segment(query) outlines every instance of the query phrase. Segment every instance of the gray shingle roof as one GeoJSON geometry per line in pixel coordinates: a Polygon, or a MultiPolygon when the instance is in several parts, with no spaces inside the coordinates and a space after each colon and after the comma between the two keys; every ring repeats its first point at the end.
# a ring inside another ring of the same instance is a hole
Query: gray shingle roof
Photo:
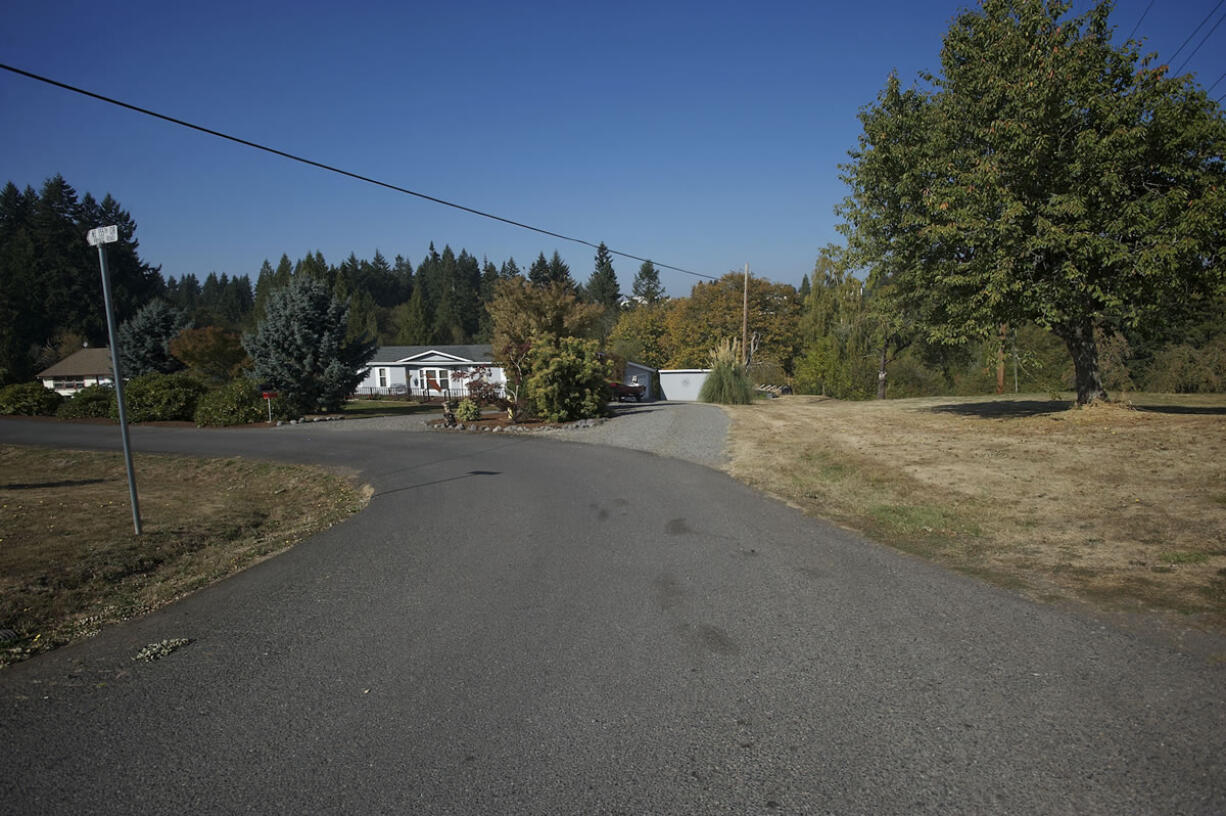
{"type": "Polygon", "coordinates": [[[38,374],[39,379],[46,378],[92,376],[109,376],[113,373],[109,349],[105,347],[98,348],[85,348],[78,351],[46,369],[38,374]]]}
{"type": "Polygon", "coordinates": [[[477,345],[427,345],[405,346],[384,346],[377,349],[368,364],[385,363],[394,362],[421,355],[431,351],[436,351],[457,357],[473,362],[494,362],[492,345],[477,345]]]}

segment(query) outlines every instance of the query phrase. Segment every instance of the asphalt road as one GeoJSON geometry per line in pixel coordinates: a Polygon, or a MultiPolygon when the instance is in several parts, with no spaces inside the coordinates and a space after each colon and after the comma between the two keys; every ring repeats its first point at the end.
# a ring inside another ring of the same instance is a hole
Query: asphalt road
{"type": "MultiPolygon", "coordinates": [[[[0,673],[0,812],[14,813],[833,814],[1206,814],[1226,812],[1226,661],[1193,654],[983,585],[806,518],[706,467],[635,451],[511,436],[371,432],[329,433],[307,427],[235,432],[136,428],[138,450],[234,454],[353,467],[377,490],[368,510],[288,552],[155,614],[0,673]],[[146,643],[178,636],[195,642],[156,663],[131,660],[146,643]]],[[[115,428],[0,421],[0,441],[118,447],[115,428]]]]}

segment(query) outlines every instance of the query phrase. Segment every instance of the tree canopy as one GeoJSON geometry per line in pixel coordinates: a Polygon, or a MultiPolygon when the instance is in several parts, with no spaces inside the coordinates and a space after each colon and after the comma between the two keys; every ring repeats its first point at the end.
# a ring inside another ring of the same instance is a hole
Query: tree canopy
{"type": "Polygon", "coordinates": [[[959,13],[945,36],[940,74],[923,77],[926,87],[904,90],[893,75],[875,103],[862,112],[863,135],[843,171],[852,193],[841,208],[850,255],[893,299],[891,305],[935,341],[957,342],[998,333],[1002,324],[1036,323],[1064,341],[1075,367],[1078,402],[1104,397],[1096,338],[1156,321],[1168,321],[1204,302],[1223,286],[1223,232],[1226,213],[1226,131],[1220,109],[1191,78],[1170,76],[1167,68],[1139,55],[1136,42],[1112,45],[1108,2],[1101,2],[1080,16],[1069,17],[1070,4],[1059,0],[984,0],[980,9],[959,13]]]}
{"type": "Polygon", "coordinates": [[[252,359],[254,375],[281,393],[284,404],[291,414],[338,409],[362,378],[362,368],[376,350],[372,339],[346,340],[348,307],[316,274],[296,274],[288,286],[269,294],[266,316],[255,331],[243,337],[243,345],[252,359]]]}

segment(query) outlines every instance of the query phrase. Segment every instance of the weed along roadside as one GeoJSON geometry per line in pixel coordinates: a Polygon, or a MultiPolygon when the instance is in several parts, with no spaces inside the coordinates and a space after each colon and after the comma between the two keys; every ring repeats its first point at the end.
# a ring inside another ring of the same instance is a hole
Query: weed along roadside
{"type": "Polygon", "coordinates": [[[1046,397],[1024,395],[1011,398],[928,398],[848,403],[819,397],[787,397],[750,406],[730,406],[729,474],[817,516],[827,518],[889,545],[1046,601],[1079,601],[1108,612],[1164,612],[1197,627],[1226,632],[1226,396],[1132,395],[1131,404],[1074,408],[1046,397]]]}
{"type": "Polygon", "coordinates": [[[146,613],[259,562],[336,523],[365,506],[368,491],[322,468],[249,461],[236,458],[214,459],[136,453],[135,459],[145,526],[143,536],[133,536],[122,455],[117,453],[0,446],[0,666],[96,633],[102,626],[146,613]]]}

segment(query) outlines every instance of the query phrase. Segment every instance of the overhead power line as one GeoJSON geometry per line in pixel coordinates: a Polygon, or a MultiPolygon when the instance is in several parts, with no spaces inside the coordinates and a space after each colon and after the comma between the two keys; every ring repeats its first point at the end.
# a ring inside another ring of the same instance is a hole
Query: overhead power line
{"type": "Polygon", "coordinates": [[[1146,16],[1154,4],[1155,0],[1150,0],[1150,1],[1130,33],[1126,39],[1131,40],[1136,33],[1146,16]]]}
{"type": "MultiPolygon", "coordinates": [[[[1226,14],[1223,14],[1211,28],[1197,45],[1174,72],[1177,76],[1182,70],[1212,35],[1216,29],[1226,18],[1226,14]]],[[[1222,4],[1219,1],[1219,6],[1222,4]]]]}
{"type": "MultiPolygon", "coordinates": [[[[350,171],[183,120],[65,83],[0,62],[0,69],[151,117],[323,170],[381,187],[512,226],[596,249],[598,244],[473,208],[350,171]]],[[[610,254],[642,262],[650,262],[656,267],[710,280],[718,280],[715,276],[700,273],[680,267],[657,262],[652,259],[605,247],[610,254]]]]}
{"type": "Polygon", "coordinates": [[[1200,30],[1218,10],[1226,0],[1220,0],[1217,4],[1193,31],[1192,31],[1175,52],[1171,55],[1170,60],[1172,62],[1200,30]]]}

